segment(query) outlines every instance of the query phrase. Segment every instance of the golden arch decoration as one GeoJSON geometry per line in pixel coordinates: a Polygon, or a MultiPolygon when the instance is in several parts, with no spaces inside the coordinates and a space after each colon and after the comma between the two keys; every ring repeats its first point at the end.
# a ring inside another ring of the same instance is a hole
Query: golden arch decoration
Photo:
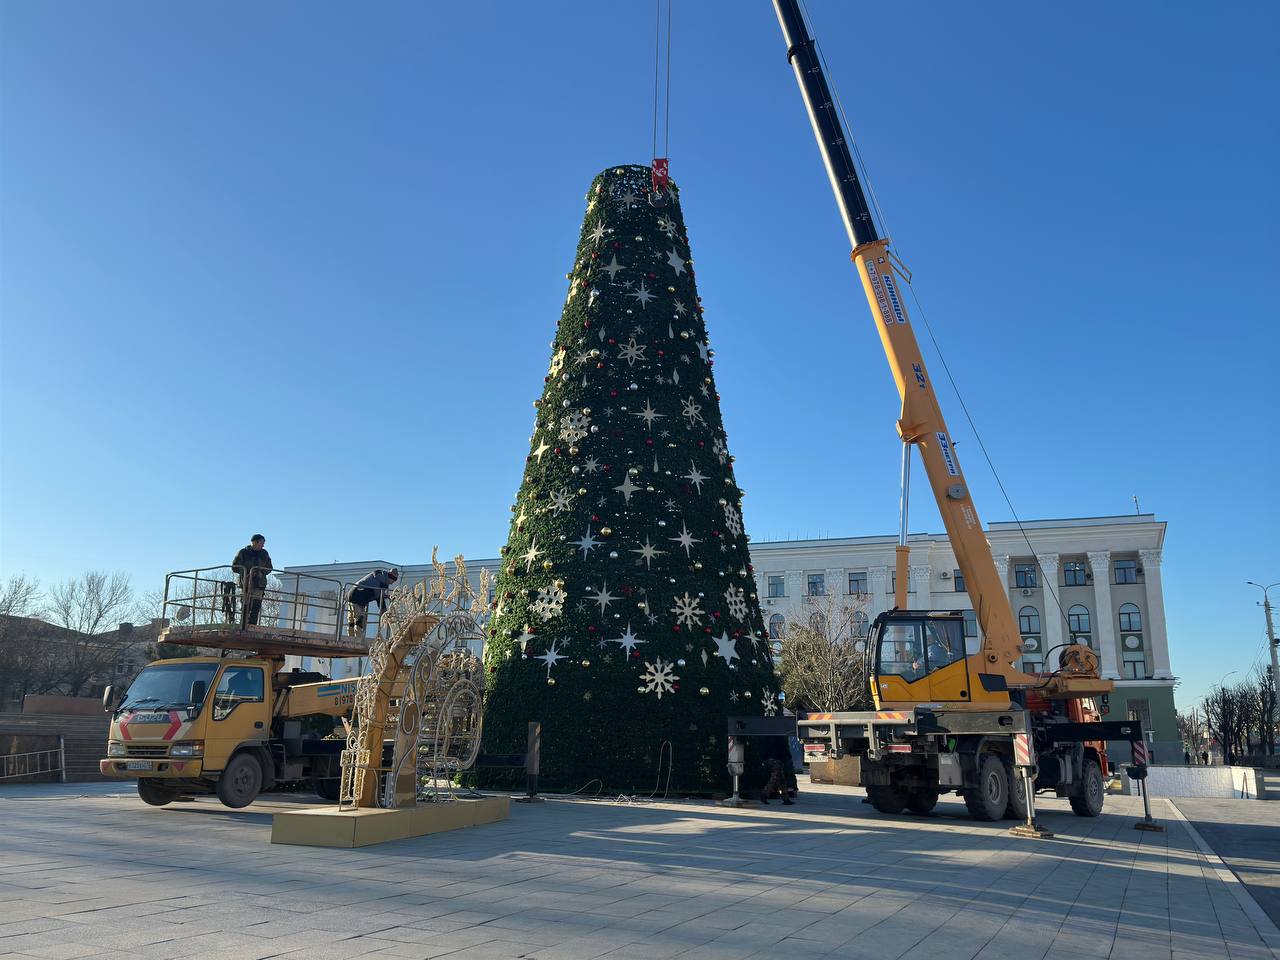
{"type": "Polygon", "coordinates": [[[483,718],[481,662],[469,644],[482,644],[488,609],[489,573],[482,569],[479,592],[471,589],[462,556],[456,557],[451,575],[432,551],[436,578],[390,592],[377,637],[370,645],[369,668],[358,682],[346,749],[342,753],[340,805],[343,809],[414,806],[421,797],[439,801],[455,799],[454,777],[474,764],[479,752],[483,718]],[[384,742],[392,740],[390,763],[386,762],[384,742]]]}

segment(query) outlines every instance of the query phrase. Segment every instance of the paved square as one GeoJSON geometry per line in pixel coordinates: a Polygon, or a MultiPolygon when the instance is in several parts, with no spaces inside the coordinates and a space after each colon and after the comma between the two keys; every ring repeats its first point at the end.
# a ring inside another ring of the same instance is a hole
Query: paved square
{"type": "Polygon", "coordinates": [[[1184,823],[1160,800],[1154,809],[1169,831],[1154,835],[1131,829],[1141,807],[1135,798],[1108,797],[1105,817],[1077,819],[1062,802],[1042,802],[1042,821],[1058,835],[1051,841],[1015,840],[1002,824],[975,824],[951,798],[931,818],[881,817],[861,803],[858,791],[813,787],[796,806],[728,810],[701,803],[641,804],[558,800],[514,808],[510,822],[354,851],[269,845],[270,812],[291,802],[280,797],[233,812],[209,798],[159,809],[145,807],[122,786],[6,788],[0,797],[0,957],[240,960],[345,960],[356,957],[564,960],[734,960],[753,956],[798,960],[828,956],[864,960],[1021,960],[1089,958],[1275,958],[1280,936],[1216,858],[1201,851],[1184,823]]]}

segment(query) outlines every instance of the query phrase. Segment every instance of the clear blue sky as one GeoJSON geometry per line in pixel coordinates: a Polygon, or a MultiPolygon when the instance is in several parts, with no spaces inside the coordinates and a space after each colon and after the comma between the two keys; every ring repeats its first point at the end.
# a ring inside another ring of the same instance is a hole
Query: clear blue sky
{"type": "MultiPolygon", "coordinates": [[[[601,167],[649,158],[654,8],[648,3],[48,3],[6,3],[0,15],[0,229],[3,374],[0,576],[23,571],[49,582],[93,568],[126,570],[147,590],[169,569],[227,561],[252,531],[264,531],[277,564],[380,558],[422,562],[432,547],[492,557],[504,538],[590,180],[601,167]]],[[[1277,383],[1276,4],[897,4],[875,7],[811,0],[812,13],[896,239],[1018,510],[1025,519],[1129,513],[1133,495],[1170,525],[1163,564],[1173,666],[1193,695],[1262,654],[1262,616],[1246,579],[1280,580],[1277,383]]],[[[671,148],[714,343],[724,414],[754,537],[891,533],[897,524],[896,399],[768,0],[676,3],[671,148]]],[[[951,396],[943,396],[984,520],[1010,519],[951,396]]],[[[913,529],[942,529],[933,508],[918,500],[913,529]]]]}

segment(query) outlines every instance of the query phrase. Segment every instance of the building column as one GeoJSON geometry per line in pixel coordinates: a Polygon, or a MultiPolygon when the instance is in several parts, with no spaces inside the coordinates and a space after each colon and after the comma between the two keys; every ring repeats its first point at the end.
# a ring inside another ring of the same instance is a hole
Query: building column
{"type": "Polygon", "coordinates": [[[1115,615],[1113,611],[1110,587],[1110,551],[1091,551],[1087,554],[1092,575],[1095,608],[1092,626],[1100,661],[1101,673],[1104,678],[1116,679],[1121,677],[1118,664],[1115,615]]]}
{"type": "Polygon", "coordinates": [[[1059,595],[1058,586],[1059,554],[1036,554],[1042,578],[1041,588],[1042,604],[1042,639],[1045,658],[1045,668],[1050,671],[1054,669],[1048,658],[1049,653],[1062,644],[1065,613],[1060,607],[1060,600],[1054,600],[1059,595]]]}
{"type": "Polygon", "coordinates": [[[910,582],[915,585],[915,601],[914,608],[925,610],[932,609],[932,596],[931,565],[927,564],[910,564],[909,569],[910,582]]]}
{"type": "Polygon", "coordinates": [[[1162,549],[1146,549],[1138,551],[1143,565],[1147,604],[1146,616],[1148,622],[1144,624],[1150,642],[1153,659],[1153,678],[1167,679],[1172,677],[1168,649],[1168,642],[1163,600],[1161,568],[1162,549]]]}
{"type": "Polygon", "coordinates": [[[870,599],[868,617],[872,622],[880,614],[888,610],[891,604],[887,592],[889,584],[889,567],[886,565],[868,566],[869,595],[870,599]]]}

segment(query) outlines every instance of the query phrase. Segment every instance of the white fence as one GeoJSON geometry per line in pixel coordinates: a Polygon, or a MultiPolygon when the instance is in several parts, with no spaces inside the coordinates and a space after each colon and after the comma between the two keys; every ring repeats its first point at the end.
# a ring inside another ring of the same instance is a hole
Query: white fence
{"type": "MultiPolygon", "coordinates": [[[[1234,766],[1205,766],[1157,765],[1149,767],[1147,783],[1153,797],[1188,797],[1280,800],[1280,771],[1234,766]]],[[[1137,785],[1125,777],[1127,793],[1137,795],[1137,785]]]]}

